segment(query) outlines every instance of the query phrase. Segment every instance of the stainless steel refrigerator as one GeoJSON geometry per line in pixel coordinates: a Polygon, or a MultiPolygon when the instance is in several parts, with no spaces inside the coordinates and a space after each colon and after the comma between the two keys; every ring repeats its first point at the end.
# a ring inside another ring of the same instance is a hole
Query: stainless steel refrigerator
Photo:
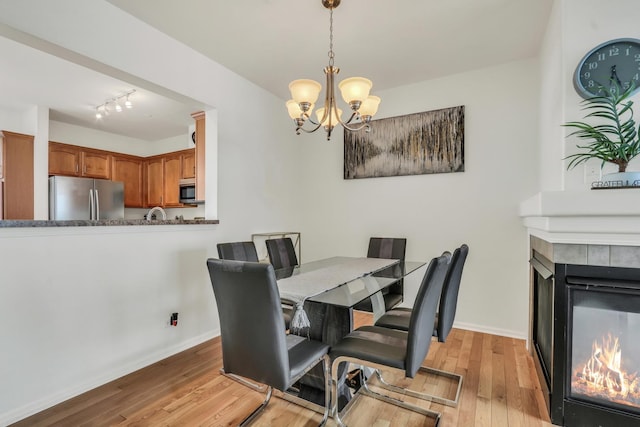
{"type": "Polygon", "coordinates": [[[124,184],[121,182],[98,179],[57,176],[51,176],[49,180],[49,220],[81,220],[124,219],[124,184]]]}

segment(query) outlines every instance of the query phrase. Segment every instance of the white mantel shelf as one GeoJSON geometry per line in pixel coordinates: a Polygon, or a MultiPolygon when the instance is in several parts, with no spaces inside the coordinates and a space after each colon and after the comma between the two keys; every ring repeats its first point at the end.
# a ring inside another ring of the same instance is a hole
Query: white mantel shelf
{"type": "Polygon", "coordinates": [[[621,245],[640,246],[640,189],[618,189],[610,190],[564,191],[541,192],[521,203],[518,216],[522,217],[524,226],[528,228],[530,234],[552,243],[621,245]]]}

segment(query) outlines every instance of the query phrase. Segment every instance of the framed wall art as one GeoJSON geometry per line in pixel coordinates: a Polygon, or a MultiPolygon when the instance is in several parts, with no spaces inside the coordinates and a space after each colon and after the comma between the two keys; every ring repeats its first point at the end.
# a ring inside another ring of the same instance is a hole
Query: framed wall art
{"type": "Polygon", "coordinates": [[[360,131],[356,132],[344,130],[344,179],[351,179],[441,173],[464,172],[464,105],[448,108],[376,120],[370,122],[371,132],[360,131]]]}

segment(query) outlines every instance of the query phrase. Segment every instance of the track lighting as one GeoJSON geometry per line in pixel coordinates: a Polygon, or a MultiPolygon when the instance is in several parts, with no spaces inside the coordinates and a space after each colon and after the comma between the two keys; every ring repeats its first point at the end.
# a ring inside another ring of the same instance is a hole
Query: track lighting
{"type": "Polygon", "coordinates": [[[125,101],[124,104],[125,108],[130,109],[134,107],[130,99],[131,95],[137,91],[133,89],[126,92],[116,96],[112,98],[107,99],[104,103],[97,106],[95,116],[98,119],[108,116],[110,111],[109,108],[109,104],[113,104],[113,109],[118,113],[122,111],[123,109],[120,102],[124,97],[125,101]],[[102,112],[100,111],[102,108],[102,112]]]}

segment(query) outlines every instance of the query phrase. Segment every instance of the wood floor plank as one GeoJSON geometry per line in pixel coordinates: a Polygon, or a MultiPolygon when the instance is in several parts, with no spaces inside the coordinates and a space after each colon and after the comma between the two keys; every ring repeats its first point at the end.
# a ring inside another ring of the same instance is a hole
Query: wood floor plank
{"type": "MultiPolygon", "coordinates": [[[[222,366],[221,343],[218,337],[22,420],[12,426],[85,426],[98,427],[115,425],[132,427],[179,426],[235,426],[264,400],[264,395],[221,375],[219,371],[222,366]]],[[[551,427],[531,357],[526,350],[523,341],[458,329],[454,329],[445,343],[432,342],[430,351],[423,364],[458,373],[465,377],[458,407],[450,407],[400,395],[395,396],[419,406],[441,412],[441,427],[522,426],[551,427]]],[[[350,427],[435,426],[432,419],[371,398],[359,396],[345,420],[350,427]]],[[[322,415],[279,398],[276,393],[268,407],[254,425],[269,427],[308,427],[318,425],[322,415]]],[[[442,394],[453,393],[450,380],[419,372],[414,379],[407,379],[398,371],[391,371],[384,376],[397,385],[442,394]]],[[[354,315],[356,324],[372,324],[371,314],[354,315]]]]}

